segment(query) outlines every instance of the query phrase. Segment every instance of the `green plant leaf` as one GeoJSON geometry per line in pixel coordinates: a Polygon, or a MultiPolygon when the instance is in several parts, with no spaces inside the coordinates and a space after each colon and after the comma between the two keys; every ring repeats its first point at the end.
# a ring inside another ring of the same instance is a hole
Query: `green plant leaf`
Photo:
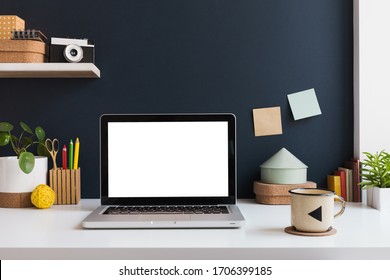
{"type": "Polygon", "coordinates": [[[33,154],[29,152],[22,152],[19,157],[19,161],[18,161],[20,169],[25,173],[28,174],[34,169],[35,163],[35,158],[33,154]]]}
{"type": "Polygon", "coordinates": [[[0,131],[3,132],[9,132],[13,130],[13,126],[9,123],[5,122],[0,122],[0,131]]]}
{"type": "Polygon", "coordinates": [[[33,134],[33,132],[29,126],[25,123],[24,122],[20,122],[20,126],[21,126],[23,130],[31,134],[33,134]]]}
{"type": "Polygon", "coordinates": [[[382,183],[382,187],[386,187],[386,188],[390,186],[390,180],[387,180],[382,183]]]}
{"type": "Polygon", "coordinates": [[[43,128],[39,126],[35,128],[35,133],[39,142],[43,143],[45,140],[45,132],[43,128]]]}
{"type": "Polygon", "coordinates": [[[383,150],[374,154],[367,152],[362,152],[367,158],[362,161],[361,170],[361,178],[363,181],[360,185],[362,189],[366,189],[375,186],[382,188],[388,187],[390,183],[390,154],[383,150]]]}
{"type": "Polygon", "coordinates": [[[10,135],[7,133],[0,133],[0,146],[5,146],[9,143],[10,139],[10,135]]]}
{"type": "Polygon", "coordinates": [[[30,137],[23,137],[21,143],[21,148],[27,149],[28,147],[29,146],[33,144],[33,139],[30,137]]]}
{"type": "Polygon", "coordinates": [[[363,188],[367,188],[372,186],[372,183],[370,182],[361,182],[359,185],[363,188]]]}
{"type": "Polygon", "coordinates": [[[19,157],[20,152],[21,152],[19,147],[18,144],[18,139],[15,135],[11,135],[11,137],[10,141],[13,149],[16,155],[19,157]]]}
{"type": "Polygon", "coordinates": [[[43,143],[38,143],[37,148],[37,155],[40,156],[49,157],[50,155],[46,147],[43,143]]]}

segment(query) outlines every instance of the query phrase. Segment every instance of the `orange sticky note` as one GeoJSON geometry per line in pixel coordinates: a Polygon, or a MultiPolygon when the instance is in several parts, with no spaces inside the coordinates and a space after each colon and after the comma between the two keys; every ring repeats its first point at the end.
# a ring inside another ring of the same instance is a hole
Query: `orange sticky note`
{"type": "Polygon", "coordinates": [[[261,108],[253,109],[253,114],[254,130],[255,136],[259,136],[276,135],[283,133],[282,129],[281,112],[281,107],[269,107],[267,108],[261,108]]]}

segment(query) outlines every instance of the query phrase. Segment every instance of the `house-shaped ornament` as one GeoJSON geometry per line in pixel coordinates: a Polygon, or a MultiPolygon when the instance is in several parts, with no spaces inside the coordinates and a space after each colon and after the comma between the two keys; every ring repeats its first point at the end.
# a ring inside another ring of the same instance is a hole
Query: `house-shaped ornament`
{"type": "Polygon", "coordinates": [[[307,182],[307,166],[286,149],[284,147],[275,154],[261,165],[260,164],[261,174],[261,182],[269,184],[303,184],[307,182]]]}

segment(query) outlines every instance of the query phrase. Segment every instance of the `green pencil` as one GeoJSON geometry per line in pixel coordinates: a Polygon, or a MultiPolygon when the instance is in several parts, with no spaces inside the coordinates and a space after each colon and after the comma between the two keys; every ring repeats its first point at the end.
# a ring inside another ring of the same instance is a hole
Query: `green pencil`
{"type": "Polygon", "coordinates": [[[68,157],[69,155],[68,162],[68,167],[69,169],[73,169],[73,155],[74,147],[72,139],[71,138],[69,145],[69,150],[68,157]]]}

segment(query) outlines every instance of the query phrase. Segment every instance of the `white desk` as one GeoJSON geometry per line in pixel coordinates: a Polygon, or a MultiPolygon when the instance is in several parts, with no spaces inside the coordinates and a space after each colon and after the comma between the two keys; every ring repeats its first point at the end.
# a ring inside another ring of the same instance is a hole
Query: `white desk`
{"type": "Polygon", "coordinates": [[[273,206],[256,204],[253,200],[239,200],[239,206],[246,219],[246,225],[240,229],[216,229],[138,230],[86,230],[81,228],[81,220],[100,204],[98,199],[82,199],[79,205],[54,206],[50,209],[42,210],[33,208],[19,209],[0,208],[0,259],[222,259],[390,259],[390,216],[361,204],[349,203],[344,215],[336,219],[335,227],[338,231],[336,235],[324,237],[306,237],[291,235],[284,232],[284,228],[290,224],[290,206],[286,205],[273,206]]]}

